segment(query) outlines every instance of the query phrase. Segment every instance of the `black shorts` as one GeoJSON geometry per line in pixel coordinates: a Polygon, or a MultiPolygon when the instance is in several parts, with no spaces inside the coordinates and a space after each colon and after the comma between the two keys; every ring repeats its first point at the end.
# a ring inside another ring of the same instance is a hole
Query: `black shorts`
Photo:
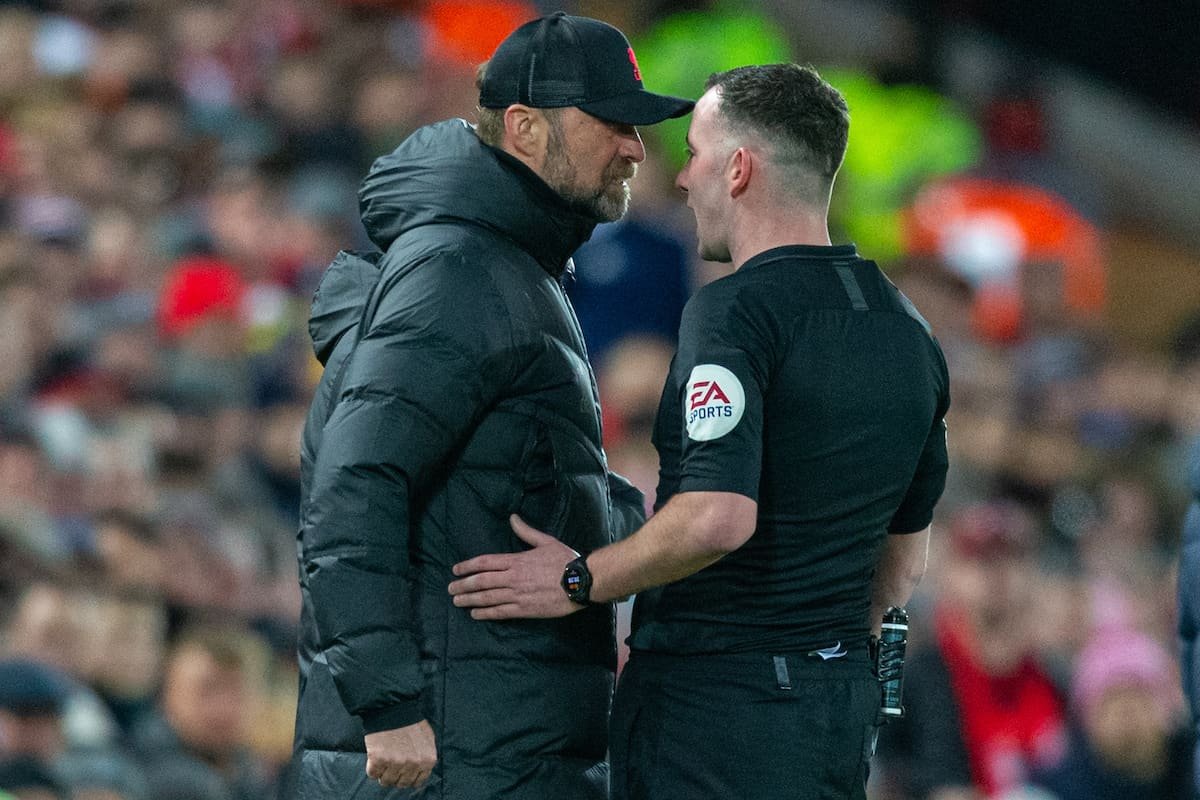
{"type": "Polygon", "coordinates": [[[632,654],[619,680],[610,726],[611,800],[865,800],[865,785],[880,698],[879,684],[872,675],[865,645],[843,657],[825,661],[813,656],[750,654],[711,656],[669,656],[640,652],[632,654]]]}

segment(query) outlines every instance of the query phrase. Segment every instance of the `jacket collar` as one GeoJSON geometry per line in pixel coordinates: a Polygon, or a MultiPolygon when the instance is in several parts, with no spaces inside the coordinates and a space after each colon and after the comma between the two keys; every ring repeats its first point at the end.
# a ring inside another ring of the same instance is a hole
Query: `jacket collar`
{"type": "Polygon", "coordinates": [[[391,153],[376,160],[359,193],[363,223],[374,244],[385,250],[402,234],[424,225],[448,223],[480,225],[508,238],[533,257],[556,279],[562,275],[573,252],[589,238],[597,222],[573,208],[523,163],[504,152],[483,144],[466,121],[457,118],[420,128],[391,153]]]}

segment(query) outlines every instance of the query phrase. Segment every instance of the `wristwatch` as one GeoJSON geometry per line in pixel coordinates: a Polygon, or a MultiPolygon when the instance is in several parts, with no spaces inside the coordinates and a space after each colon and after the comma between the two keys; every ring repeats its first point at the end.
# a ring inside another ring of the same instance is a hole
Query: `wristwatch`
{"type": "Polygon", "coordinates": [[[561,582],[562,587],[570,600],[581,605],[587,605],[591,603],[590,594],[592,587],[592,576],[586,563],[586,556],[579,556],[565,566],[561,582]]]}

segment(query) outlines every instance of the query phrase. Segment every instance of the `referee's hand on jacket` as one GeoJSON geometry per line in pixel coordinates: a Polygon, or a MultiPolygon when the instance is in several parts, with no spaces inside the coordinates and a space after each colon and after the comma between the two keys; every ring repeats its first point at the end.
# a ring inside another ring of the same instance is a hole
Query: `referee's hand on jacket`
{"type": "Polygon", "coordinates": [[[563,569],[580,554],[555,537],[531,526],[514,513],[509,520],[514,533],[530,548],[520,552],[483,555],[455,564],[451,570],[457,578],[448,587],[455,606],[471,609],[471,618],[478,620],[501,620],[523,618],[554,618],[566,616],[586,607],[571,601],[562,587],[563,569]]]}

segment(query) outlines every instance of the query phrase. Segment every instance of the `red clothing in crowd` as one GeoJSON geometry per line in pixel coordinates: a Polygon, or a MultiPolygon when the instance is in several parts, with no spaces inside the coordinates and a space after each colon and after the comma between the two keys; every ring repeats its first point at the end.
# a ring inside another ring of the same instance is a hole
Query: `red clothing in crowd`
{"type": "Polygon", "coordinates": [[[973,782],[990,797],[1018,787],[1026,779],[1032,766],[1052,763],[1061,756],[1065,740],[1064,707],[1057,691],[1050,679],[1031,657],[1025,656],[1008,675],[991,675],[978,663],[970,629],[959,615],[943,609],[935,620],[938,643],[949,673],[952,692],[956,702],[973,782]]]}

